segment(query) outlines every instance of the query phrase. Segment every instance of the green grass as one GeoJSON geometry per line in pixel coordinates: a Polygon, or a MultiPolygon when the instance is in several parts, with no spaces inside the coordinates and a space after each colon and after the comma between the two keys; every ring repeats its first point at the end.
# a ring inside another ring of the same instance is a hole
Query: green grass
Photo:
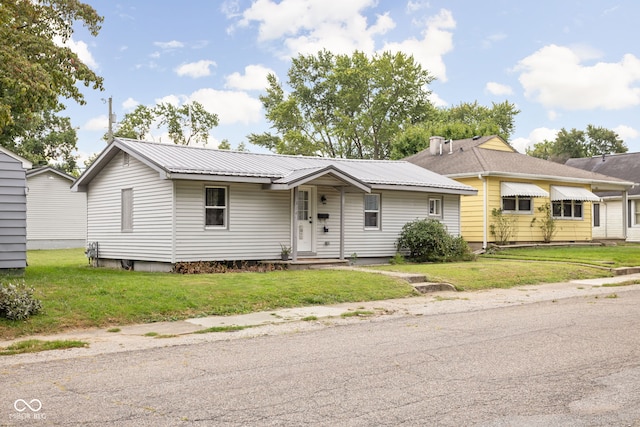
{"type": "Polygon", "coordinates": [[[628,266],[626,267],[640,266],[640,245],[636,244],[622,244],[615,246],[584,246],[562,247],[549,247],[517,248],[501,250],[493,254],[483,256],[488,257],[504,259],[525,259],[543,261],[557,261],[589,264],[607,268],[628,266]]]}
{"type": "Polygon", "coordinates": [[[571,280],[613,276],[610,272],[597,268],[571,264],[528,261],[521,261],[482,258],[473,262],[434,264],[406,264],[375,267],[386,270],[424,274],[428,281],[449,283],[453,285],[459,290],[476,290],[492,288],[507,288],[522,285],[563,282],[571,280]]]}
{"type": "MultiPolygon", "coordinates": [[[[11,321],[0,318],[0,340],[38,333],[53,333],[75,328],[122,326],[126,324],[173,320],[211,315],[231,315],[282,308],[407,297],[416,294],[411,286],[398,280],[374,274],[352,271],[319,270],[297,271],[279,271],[264,273],[242,273],[185,275],[117,270],[90,267],[81,249],[72,250],[28,251],[28,266],[20,279],[35,289],[34,296],[42,300],[43,308],[41,313],[24,321],[11,321]]],[[[16,276],[0,276],[0,281],[16,280],[16,276]]]]}
{"type": "Polygon", "coordinates": [[[231,332],[238,331],[253,327],[252,325],[231,325],[229,326],[216,326],[200,330],[193,332],[196,334],[200,334],[220,332],[231,332]]]}
{"type": "Polygon", "coordinates": [[[82,341],[72,340],[60,340],[46,341],[34,339],[17,342],[5,348],[0,348],[0,356],[5,355],[13,355],[17,354],[38,352],[43,351],[65,349],[72,348],[87,347],[88,343],[82,341]]]}

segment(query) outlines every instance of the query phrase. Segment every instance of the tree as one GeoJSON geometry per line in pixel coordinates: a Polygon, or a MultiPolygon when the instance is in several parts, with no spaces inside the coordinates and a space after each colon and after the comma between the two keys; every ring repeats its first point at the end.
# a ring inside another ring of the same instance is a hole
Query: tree
{"type": "MultiPolygon", "coordinates": [[[[218,115],[206,111],[200,103],[194,101],[178,107],[168,103],[161,103],[153,107],[138,105],[132,112],[125,115],[114,132],[114,136],[135,139],[145,139],[149,133],[153,124],[158,128],[166,126],[170,137],[175,144],[188,145],[192,142],[200,142],[206,144],[212,128],[219,124],[218,115]]],[[[103,139],[107,140],[109,135],[105,134],[103,139]]]]}
{"type": "Polygon", "coordinates": [[[604,154],[621,153],[625,153],[628,149],[623,140],[619,139],[617,133],[611,130],[589,124],[586,131],[578,130],[574,128],[569,131],[563,128],[558,133],[555,140],[551,141],[546,140],[535,144],[532,149],[526,149],[526,154],[531,156],[550,160],[559,163],[564,163],[570,158],[576,158],[598,156],[604,154]]]}
{"type": "Polygon", "coordinates": [[[499,104],[493,103],[491,107],[481,106],[477,102],[471,103],[462,103],[457,106],[435,110],[425,121],[412,126],[407,127],[395,136],[392,146],[391,159],[398,159],[404,158],[429,147],[429,140],[431,136],[441,136],[447,139],[464,139],[479,135],[483,136],[498,135],[508,142],[514,130],[514,118],[520,111],[512,104],[507,101],[499,104]]]}
{"type": "Polygon", "coordinates": [[[385,159],[389,157],[391,150],[391,142],[395,135],[408,125],[423,121],[434,108],[427,98],[430,92],[427,88],[434,78],[416,62],[413,57],[400,53],[392,54],[387,52],[369,57],[358,50],[351,55],[336,55],[324,50],[315,55],[300,55],[292,60],[287,83],[292,90],[287,94],[274,75],[269,75],[266,94],[260,97],[266,112],[266,116],[277,133],[250,134],[248,139],[252,143],[283,154],[319,155],[332,157],[385,159]]]}
{"type": "Polygon", "coordinates": [[[72,174],[77,173],[77,156],[72,153],[76,148],[77,138],[76,131],[71,125],[70,118],[56,116],[52,111],[45,111],[32,118],[33,123],[24,136],[19,138],[18,143],[10,148],[15,152],[35,164],[46,165],[51,164],[59,170],[72,174]]]}
{"type": "Polygon", "coordinates": [[[93,36],[97,36],[103,18],[99,16],[93,8],[76,0],[33,0],[29,1],[17,0],[3,2],[0,6],[0,86],[0,145],[9,146],[14,139],[25,135],[31,129],[32,119],[45,111],[57,112],[63,109],[62,98],[71,99],[81,104],[86,103],[77,83],[96,89],[102,90],[102,78],[98,76],[67,47],[62,44],[72,36],[76,22],[82,23],[93,36]]]}

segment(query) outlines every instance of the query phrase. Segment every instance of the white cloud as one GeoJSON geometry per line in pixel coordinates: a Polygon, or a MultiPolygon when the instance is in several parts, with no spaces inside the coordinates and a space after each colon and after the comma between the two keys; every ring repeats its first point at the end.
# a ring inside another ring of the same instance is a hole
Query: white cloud
{"type": "Polygon", "coordinates": [[[611,110],[622,109],[640,105],[640,59],[630,54],[625,55],[619,63],[599,62],[593,65],[582,64],[585,59],[592,59],[594,52],[583,48],[573,50],[567,47],[549,45],[521,60],[514,70],[521,72],[519,80],[525,91],[525,96],[549,108],[562,108],[568,110],[579,110],[602,109],[611,110]]]}
{"type": "Polygon", "coordinates": [[[210,88],[203,88],[191,94],[188,100],[200,102],[207,111],[217,114],[220,121],[220,125],[225,125],[237,123],[241,123],[246,125],[259,122],[263,119],[262,104],[258,99],[250,97],[247,93],[238,91],[221,91],[210,88]]]}
{"type": "Polygon", "coordinates": [[[282,41],[283,50],[282,57],[291,57],[300,54],[315,54],[323,48],[337,54],[352,53],[355,49],[372,54],[375,45],[374,36],[384,34],[396,25],[387,13],[377,15],[374,23],[370,25],[362,11],[377,5],[377,0],[283,0],[278,3],[272,0],[257,0],[247,9],[242,12],[242,18],[237,25],[247,28],[253,21],[258,23],[258,38],[260,42],[282,41]]]}
{"type": "Polygon", "coordinates": [[[503,40],[507,38],[506,34],[502,33],[498,33],[490,35],[483,40],[481,44],[484,49],[488,49],[492,47],[495,43],[503,40]]]}
{"type": "Polygon", "coordinates": [[[135,109],[140,103],[134,99],[130,97],[129,96],[122,104],[122,108],[126,111],[131,111],[135,109]]]}
{"type": "Polygon", "coordinates": [[[250,65],[245,68],[245,72],[242,76],[238,71],[227,76],[226,79],[225,87],[241,90],[264,90],[267,86],[267,75],[271,73],[276,74],[272,69],[259,65],[250,65]]]}
{"type": "Polygon", "coordinates": [[[426,27],[422,32],[422,39],[411,38],[399,43],[388,43],[383,46],[382,51],[402,52],[412,55],[415,59],[420,64],[434,76],[439,80],[445,82],[447,82],[446,67],[442,57],[453,49],[453,35],[452,30],[456,27],[456,23],[450,11],[442,9],[438,14],[429,18],[426,23],[426,27]]]}
{"type": "Polygon", "coordinates": [[[85,42],[81,41],[74,41],[71,37],[64,43],[60,37],[57,36],[53,38],[54,43],[60,46],[68,47],[72,52],[76,54],[82,63],[95,70],[99,68],[99,66],[89,49],[89,46],[85,42]]]}
{"type": "Polygon", "coordinates": [[[537,143],[547,140],[551,141],[556,139],[557,134],[559,130],[546,128],[535,128],[528,136],[524,137],[520,137],[516,138],[511,141],[511,145],[518,151],[525,154],[526,148],[531,148],[537,143]]]}
{"type": "Polygon", "coordinates": [[[184,47],[184,43],[181,42],[176,40],[171,40],[173,41],[165,42],[155,42],[153,43],[154,45],[159,47],[162,49],[167,50],[176,49],[184,47]]]}
{"type": "Polygon", "coordinates": [[[177,95],[168,95],[161,98],[158,98],[155,100],[156,104],[166,103],[177,107],[181,104],[182,100],[186,100],[186,97],[177,95]]]}
{"type": "Polygon", "coordinates": [[[431,6],[430,5],[428,0],[416,1],[409,0],[407,3],[406,7],[406,11],[408,14],[412,14],[422,9],[427,9],[431,6]]]}
{"type": "Polygon", "coordinates": [[[216,66],[216,63],[214,61],[206,60],[202,60],[195,62],[182,64],[174,70],[180,76],[186,76],[190,77],[195,78],[205,77],[211,75],[210,66],[216,66]]]}
{"type": "Polygon", "coordinates": [[[106,131],[108,127],[108,115],[101,115],[90,119],[82,126],[82,130],[95,131],[106,131]]]}
{"type": "Polygon", "coordinates": [[[629,139],[634,139],[639,137],[640,135],[640,131],[629,126],[625,125],[620,125],[614,128],[613,127],[613,131],[617,133],[620,138],[625,141],[629,139]]]}
{"type": "Polygon", "coordinates": [[[506,95],[512,95],[513,91],[511,87],[507,85],[500,84],[495,82],[488,82],[485,86],[485,90],[489,93],[493,95],[499,96],[506,95]]]}
{"type": "Polygon", "coordinates": [[[435,107],[447,107],[449,104],[444,100],[437,94],[433,92],[428,96],[428,98],[435,107]]]}

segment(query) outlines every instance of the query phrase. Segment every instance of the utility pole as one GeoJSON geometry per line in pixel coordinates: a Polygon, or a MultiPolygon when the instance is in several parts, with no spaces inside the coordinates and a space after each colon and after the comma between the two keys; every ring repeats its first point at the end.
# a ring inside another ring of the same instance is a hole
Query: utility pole
{"type": "Polygon", "coordinates": [[[114,119],[114,115],[112,111],[112,97],[108,97],[108,138],[107,143],[111,143],[113,140],[113,125],[115,120],[114,119]]]}

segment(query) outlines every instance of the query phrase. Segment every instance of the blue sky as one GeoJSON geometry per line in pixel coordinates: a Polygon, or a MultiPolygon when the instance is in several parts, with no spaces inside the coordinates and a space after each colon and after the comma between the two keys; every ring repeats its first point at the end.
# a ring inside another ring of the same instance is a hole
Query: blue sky
{"type": "MultiPolygon", "coordinates": [[[[508,100],[520,109],[511,143],[519,150],[555,135],[562,128],[586,129],[588,123],[615,130],[633,153],[640,150],[640,32],[636,21],[640,15],[640,2],[633,0],[606,1],[551,0],[527,1],[497,0],[474,1],[452,0],[409,1],[389,0],[254,0],[196,1],[140,0],[127,2],[87,0],[105,20],[97,38],[78,28],[69,44],[104,80],[104,93],[82,88],[88,104],[81,107],[69,100],[66,113],[78,129],[78,149],[82,159],[105,148],[102,138],[107,128],[107,98],[111,97],[118,120],[138,104],[155,105],[158,101],[179,104],[195,100],[220,117],[220,125],[212,131],[208,146],[215,148],[220,140],[228,139],[233,147],[246,142],[246,135],[270,130],[258,97],[265,90],[267,73],[274,73],[285,82],[291,59],[300,53],[314,54],[323,47],[335,53],[398,51],[413,55],[436,79],[430,86],[435,105],[447,106],[476,101],[485,106],[508,100]]],[[[148,139],[170,142],[163,129],[154,129],[148,139]]],[[[247,145],[252,152],[264,150],[247,145]]]]}

